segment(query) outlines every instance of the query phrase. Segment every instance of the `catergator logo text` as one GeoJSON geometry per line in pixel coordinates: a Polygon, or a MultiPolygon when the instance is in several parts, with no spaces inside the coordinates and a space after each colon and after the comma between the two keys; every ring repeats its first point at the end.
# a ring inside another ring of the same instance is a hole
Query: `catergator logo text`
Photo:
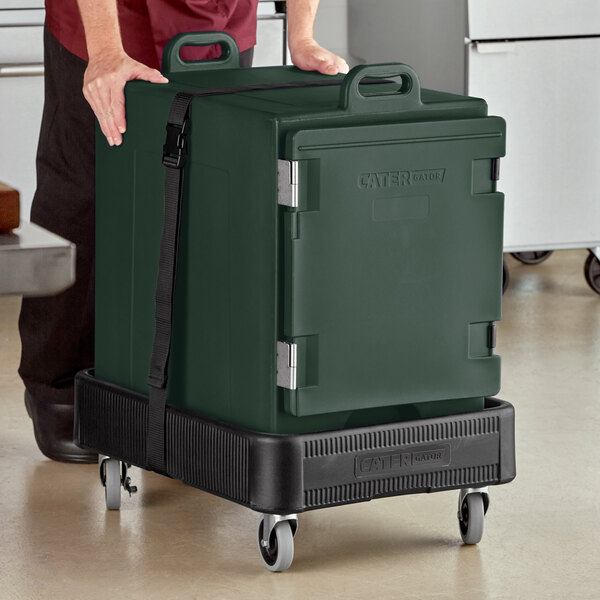
{"type": "Polygon", "coordinates": [[[450,448],[447,444],[442,446],[431,448],[422,448],[418,450],[365,455],[357,455],[355,458],[355,476],[360,478],[367,476],[398,472],[404,470],[433,465],[444,466],[450,464],[450,448]]]}
{"type": "Polygon", "coordinates": [[[361,173],[358,177],[358,187],[364,189],[393,188],[421,184],[439,184],[443,182],[446,169],[428,169],[430,170],[410,171],[395,171],[371,172],[361,173]]]}

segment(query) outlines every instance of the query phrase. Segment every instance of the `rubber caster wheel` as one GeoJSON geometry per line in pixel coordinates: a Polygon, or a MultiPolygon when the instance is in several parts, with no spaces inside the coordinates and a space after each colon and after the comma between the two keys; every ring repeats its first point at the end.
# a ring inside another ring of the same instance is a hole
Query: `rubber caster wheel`
{"type": "Polygon", "coordinates": [[[462,539],[464,544],[469,545],[477,544],[481,541],[483,534],[485,514],[485,505],[482,493],[472,493],[464,497],[459,508],[459,525],[462,539]]]}
{"type": "Polygon", "coordinates": [[[543,262],[549,258],[553,251],[530,251],[526,252],[520,252],[512,253],[513,257],[518,260],[522,263],[528,265],[534,265],[539,264],[543,262]]]}
{"type": "Polygon", "coordinates": [[[109,510],[119,510],[121,503],[121,465],[120,460],[109,458],[104,460],[102,468],[104,472],[103,480],[105,491],[106,508],[109,510]]]}
{"type": "Polygon", "coordinates": [[[504,294],[508,286],[509,282],[509,271],[505,261],[503,261],[503,269],[502,290],[502,294],[504,294]]]}
{"type": "Polygon", "coordinates": [[[263,545],[263,539],[264,517],[259,520],[258,531],[258,545],[261,558],[267,569],[274,572],[279,572],[287,570],[291,566],[294,556],[294,536],[290,521],[280,521],[275,524],[269,537],[268,545],[263,545]]]}
{"type": "Polygon", "coordinates": [[[600,262],[594,254],[590,253],[584,265],[584,273],[586,281],[592,290],[598,294],[600,294],[600,262]]]}

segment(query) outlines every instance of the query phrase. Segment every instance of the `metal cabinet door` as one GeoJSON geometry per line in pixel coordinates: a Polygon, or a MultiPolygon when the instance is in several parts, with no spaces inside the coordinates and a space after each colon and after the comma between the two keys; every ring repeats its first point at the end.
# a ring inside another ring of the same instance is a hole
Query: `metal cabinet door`
{"type": "Polygon", "coordinates": [[[487,99],[491,114],[503,115],[507,123],[507,157],[502,161],[501,182],[506,198],[505,231],[505,247],[507,251],[597,246],[600,242],[600,181],[597,175],[600,162],[600,121],[598,117],[600,46],[600,38],[564,39],[471,44],[468,48],[468,94],[487,99]]]}
{"type": "Polygon", "coordinates": [[[522,38],[593,35],[600,33],[600,3],[596,0],[514,0],[468,0],[468,37],[473,40],[494,39],[517,39],[522,38]]]}
{"type": "Polygon", "coordinates": [[[298,416],[447,399],[479,397],[498,393],[500,362],[487,345],[489,324],[500,317],[503,198],[492,180],[492,158],[504,154],[504,122],[496,117],[442,122],[423,122],[304,131],[292,135],[290,158],[298,160],[299,208],[286,213],[283,235],[284,309],[283,337],[297,346],[297,390],[285,390],[287,411],[298,416]]]}

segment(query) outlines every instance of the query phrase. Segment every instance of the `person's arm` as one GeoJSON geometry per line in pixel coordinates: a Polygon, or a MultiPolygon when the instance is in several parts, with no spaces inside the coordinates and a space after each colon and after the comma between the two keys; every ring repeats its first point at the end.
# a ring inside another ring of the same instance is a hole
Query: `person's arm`
{"type": "Polygon", "coordinates": [[[344,59],[323,48],[313,38],[313,28],[318,6],[320,0],[287,0],[288,26],[288,41],[292,62],[301,69],[319,71],[324,74],[332,75],[348,72],[348,66],[344,59]]]}
{"type": "Polygon", "coordinates": [[[134,60],[125,53],[121,39],[116,0],[77,0],[84,27],[89,61],[84,77],[83,94],[93,110],[110,145],[120,145],[126,128],[124,89],[126,82],[135,79],[140,79],[156,83],[164,83],[168,81],[160,72],[134,60]]]}

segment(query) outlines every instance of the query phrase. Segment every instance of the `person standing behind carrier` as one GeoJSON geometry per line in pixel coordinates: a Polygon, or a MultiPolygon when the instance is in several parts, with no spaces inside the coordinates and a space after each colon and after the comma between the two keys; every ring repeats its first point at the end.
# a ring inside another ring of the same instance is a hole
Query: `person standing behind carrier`
{"type": "MultiPolygon", "coordinates": [[[[95,116],[110,147],[120,145],[127,128],[124,93],[125,84],[130,80],[139,79],[159,84],[168,82],[159,71],[163,47],[172,36],[187,31],[222,30],[233,36],[241,51],[240,64],[250,68],[256,38],[257,0],[46,0],[46,24],[44,32],[45,66],[45,101],[36,162],[37,186],[31,213],[32,221],[75,243],[77,247],[76,282],[70,289],[54,297],[24,298],[19,321],[22,349],[19,373],[25,384],[25,404],[33,423],[35,439],[43,454],[54,460],[77,463],[96,462],[97,456],[76,446],[73,441],[74,376],[80,370],[94,366],[94,225],[95,181],[94,172],[95,116]]],[[[313,38],[313,26],[319,0],[288,0],[288,40],[292,61],[299,68],[332,75],[349,70],[343,59],[318,45],[313,38]]],[[[182,57],[188,61],[218,57],[216,47],[186,48],[182,57]]]]}

